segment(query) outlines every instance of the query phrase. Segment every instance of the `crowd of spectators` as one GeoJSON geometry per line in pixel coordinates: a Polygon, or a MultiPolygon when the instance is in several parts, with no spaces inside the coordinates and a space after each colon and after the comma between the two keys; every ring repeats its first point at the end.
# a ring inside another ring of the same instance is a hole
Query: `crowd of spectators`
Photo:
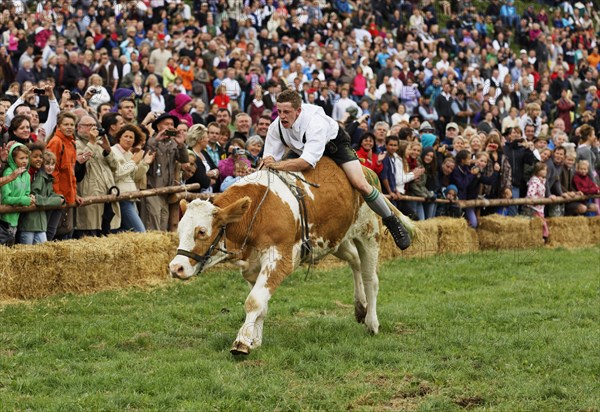
{"type": "MultiPolygon", "coordinates": [[[[0,109],[2,205],[50,205],[81,202],[84,197],[199,182],[201,192],[218,193],[257,167],[269,126],[277,117],[276,98],[281,91],[291,87],[300,94],[304,103],[317,105],[347,130],[363,164],[379,174],[386,195],[406,214],[417,220],[440,216],[465,216],[473,228],[482,214],[557,216],[597,214],[597,202],[574,202],[546,207],[532,206],[460,210],[455,204],[437,204],[434,199],[570,197],[598,193],[600,104],[599,47],[600,18],[594,2],[542,0],[519,11],[512,0],[490,0],[477,9],[472,1],[390,0],[229,0],[49,1],[31,2],[16,0],[0,3],[0,109]],[[406,202],[401,195],[423,196],[426,202],[406,202]]],[[[18,241],[26,243],[127,230],[167,230],[170,210],[165,194],[134,202],[92,205],[69,212],[4,213],[0,217],[0,243],[8,243],[18,230],[18,241]]]]}

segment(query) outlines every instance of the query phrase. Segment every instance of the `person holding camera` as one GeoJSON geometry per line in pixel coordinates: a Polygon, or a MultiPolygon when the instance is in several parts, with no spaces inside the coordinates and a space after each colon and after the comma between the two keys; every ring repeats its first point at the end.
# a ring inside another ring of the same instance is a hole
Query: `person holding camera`
{"type": "Polygon", "coordinates": [[[89,86],[85,93],[85,97],[88,98],[88,103],[90,107],[97,113],[98,106],[103,103],[107,103],[111,101],[111,96],[103,85],[103,80],[101,76],[97,74],[93,74],[89,79],[89,86]]]}
{"type": "MultiPolygon", "coordinates": [[[[520,198],[522,194],[526,194],[526,186],[525,171],[526,165],[532,165],[535,163],[534,146],[533,142],[527,141],[522,135],[521,129],[518,126],[513,128],[507,128],[505,135],[507,142],[504,147],[504,153],[507,158],[511,168],[512,174],[512,199],[520,198]]],[[[516,216],[518,213],[518,206],[510,206],[508,216],[516,216]]]]}
{"type": "MultiPolygon", "coordinates": [[[[76,170],[81,169],[77,177],[77,193],[82,197],[105,195],[109,193],[110,189],[115,186],[115,181],[111,167],[115,168],[115,158],[108,139],[105,135],[104,129],[100,129],[96,121],[91,115],[81,116],[77,124],[76,138],[77,162],[76,170]]],[[[114,202],[106,204],[110,211],[105,210],[105,204],[93,204],[78,208],[75,221],[76,231],[73,237],[78,238],[84,236],[98,236],[120,227],[121,222],[119,204],[114,202]],[[103,230],[103,215],[110,215],[110,219],[108,219],[103,230]]]]}
{"type": "MultiPolygon", "coordinates": [[[[155,133],[147,142],[147,149],[156,155],[147,173],[147,189],[166,187],[175,185],[179,179],[176,173],[176,162],[185,163],[189,162],[188,152],[185,143],[186,134],[181,130],[175,129],[179,124],[179,118],[169,113],[164,113],[156,118],[152,123],[152,128],[155,133]]],[[[143,198],[141,214],[144,225],[148,230],[168,230],[169,206],[167,200],[168,194],[143,198]]]]}
{"type": "Polygon", "coordinates": [[[240,138],[233,137],[225,147],[225,151],[227,154],[227,158],[219,161],[218,166],[219,174],[221,182],[229,176],[234,176],[235,166],[236,162],[246,163],[249,170],[251,167],[251,162],[247,159],[245,147],[245,142],[240,138]]]}
{"type": "Polygon", "coordinates": [[[59,105],[54,93],[52,86],[47,84],[44,88],[38,88],[34,86],[29,88],[10,106],[5,115],[5,126],[10,127],[11,122],[14,117],[19,115],[23,115],[27,117],[31,124],[31,108],[26,102],[35,95],[48,97],[49,105],[47,121],[39,129],[38,133],[41,140],[45,140],[51,136],[57,124],[57,117],[60,111],[59,105]]]}

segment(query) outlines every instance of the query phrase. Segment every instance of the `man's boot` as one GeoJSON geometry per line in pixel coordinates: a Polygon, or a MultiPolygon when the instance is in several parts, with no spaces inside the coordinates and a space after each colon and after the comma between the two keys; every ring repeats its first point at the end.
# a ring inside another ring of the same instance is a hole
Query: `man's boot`
{"type": "Polygon", "coordinates": [[[407,249],[411,244],[411,239],[409,234],[396,215],[393,214],[381,220],[389,231],[396,245],[402,250],[407,249]]]}

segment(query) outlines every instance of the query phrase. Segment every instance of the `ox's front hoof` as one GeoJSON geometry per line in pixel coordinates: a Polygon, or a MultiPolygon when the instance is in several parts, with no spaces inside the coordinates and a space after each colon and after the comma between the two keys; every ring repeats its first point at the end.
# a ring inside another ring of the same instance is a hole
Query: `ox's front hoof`
{"type": "Polygon", "coordinates": [[[236,341],[230,350],[231,354],[236,355],[248,355],[250,352],[250,347],[243,343],[238,341],[236,341]]]}

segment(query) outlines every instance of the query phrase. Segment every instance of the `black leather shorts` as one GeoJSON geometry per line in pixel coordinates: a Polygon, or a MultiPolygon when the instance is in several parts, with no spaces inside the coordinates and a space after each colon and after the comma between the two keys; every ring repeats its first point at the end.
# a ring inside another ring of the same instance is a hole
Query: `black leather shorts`
{"type": "Polygon", "coordinates": [[[351,146],[351,139],[347,132],[340,126],[337,137],[333,140],[327,143],[323,155],[330,157],[336,164],[340,165],[351,161],[358,160],[357,154],[351,146]]]}

